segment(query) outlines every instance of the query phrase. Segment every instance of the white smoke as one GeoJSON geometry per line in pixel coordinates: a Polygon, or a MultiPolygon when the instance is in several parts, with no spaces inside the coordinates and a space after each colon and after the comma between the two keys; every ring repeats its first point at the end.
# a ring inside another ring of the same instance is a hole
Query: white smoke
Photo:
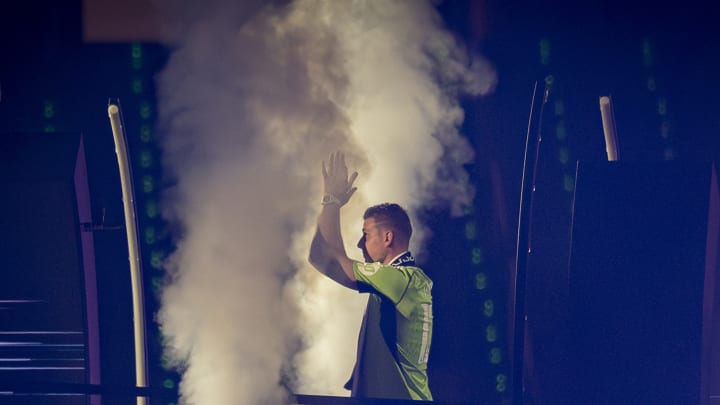
{"type": "Polygon", "coordinates": [[[364,298],[324,278],[306,263],[321,194],[320,162],[336,149],[345,150],[350,167],[360,172],[357,195],[343,211],[345,243],[351,256],[361,257],[355,247],[365,206],[386,201],[398,202],[414,213],[422,207],[445,205],[457,211],[473,197],[462,165],[472,159],[472,150],[457,130],[464,116],[457,100],[459,93],[481,94],[492,90],[496,78],[490,66],[480,58],[468,58],[444,26],[432,3],[418,0],[392,1],[298,0],[290,3],[241,6],[227,1],[209,2],[205,8],[189,9],[167,0],[175,25],[174,50],[158,81],[165,169],[173,183],[164,200],[166,218],[176,230],[177,249],[166,264],[170,277],[164,291],[160,321],[168,352],[182,370],[181,395],[186,404],[283,403],[289,389],[299,393],[345,395],[341,387],[351,372],[364,298]]]}

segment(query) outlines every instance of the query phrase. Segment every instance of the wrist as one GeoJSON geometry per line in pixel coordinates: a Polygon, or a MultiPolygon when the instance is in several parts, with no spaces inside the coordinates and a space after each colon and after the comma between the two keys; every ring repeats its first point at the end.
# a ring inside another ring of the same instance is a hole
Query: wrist
{"type": "Polygon", "coordinates": [[[338,207],[343,206],[341,202],[337,197],[332,194],[328,193],[326,193],[323,197],[321,203],[323,205],[337,205],[338,207]]]}

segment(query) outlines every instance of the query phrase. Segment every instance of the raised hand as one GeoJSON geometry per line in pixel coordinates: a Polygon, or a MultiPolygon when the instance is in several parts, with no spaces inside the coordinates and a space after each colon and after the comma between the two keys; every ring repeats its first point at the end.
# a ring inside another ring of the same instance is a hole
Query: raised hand
{"type": "Polygon", "coordinates": [[[348,171],[343,152],[335,152],[330,155],[327,167],[324,160],[322,163],[322,171],[324,183],[324,188],[325,196],[323,200],[324,203],[333,203],[342,206],[346,204],[357,189],[353,184],[359,173],[353,172],[348,178],[348,171]]]}

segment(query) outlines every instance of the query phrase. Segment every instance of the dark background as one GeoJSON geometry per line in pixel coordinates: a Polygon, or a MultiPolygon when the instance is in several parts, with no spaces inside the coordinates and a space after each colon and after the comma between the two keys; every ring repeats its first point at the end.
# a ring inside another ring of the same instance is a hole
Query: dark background
{"type": "MultiPolygon", "coordinates": [[[[719,74],[718,16],[710,2],[683,2],[671,7],[661,2],[573,1],[524,2],[448,0],[437,5],[448,26],[474,52],[483,55],[496,67],[499,84],[492,95],[463,101],[467,113],[463,131],[476,149],[476,161],[467,167],[478,191],[473,208],[462,218],[451,218],[445,213],[427,213],[435,234],[426,266],[435,280],[436,330],[430,371],[436,398],[451,401],[469,400],[496,403],[509,399],[511,294],[519,197],[525,139],[534,84],[553,83],[544,114],[538,173],[538,202],[533,212],[532,242],[544,260],[530,263],[528,295],[529,337],[547,343],[559,329],[554,312],[567,303],[561,289],[567,273],[571,207],[576,161],[606,159],[598,97],[612,95],[622,160],[657,163],[664,160],[711,161],[720,157],[719,74]]],[[[120,184],[106,109],[108,96],[121,98],[128,130],[136,137],[129,139],[138,196],[150,320],[156,308],[155,294],[163,275],[158,263],[173,247],[156,209],[161,184],[160,156],[153,136],[154,110],[153,75],[162,69],[169,50],[153,42],[84,43],[80,0],[66,1],[34,1],[3,5],[0,15],[0,133],[81,132],[85,141],[94,223],[110,228],[123,224],[120,184]]],[[[104,381],[133,386],[131,313],[125,232],[110,229],[95,232],[104,381]]],[[[157,330],[150,337],[151,385],[176,389],[177,375],[164,367],[157,330]]],[[[551,343],[531,351],[530,364],[550,364],[563,349],[551,343]]],[[[531,385],[541,392],[563,382],[552,370],[534,378],[531,385]]]]}

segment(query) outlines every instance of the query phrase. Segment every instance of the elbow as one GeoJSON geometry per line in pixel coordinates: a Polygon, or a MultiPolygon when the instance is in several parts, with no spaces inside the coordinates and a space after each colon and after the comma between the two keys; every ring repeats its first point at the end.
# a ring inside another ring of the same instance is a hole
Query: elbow
{"type": "Polygon", "coordinates": [[[319,259],[317,255],[311,250],[308,256],[308,261],[313,267],[318,268],[319,268],[319,259]]]}
{"type": "Polygon", "coordinates": [[[308,261],[313,267],[322,272],[324,272],[325,267],[329,266],[332,261],[327,255],[325,255],[320,251],[316,249],[311,249],[308,257],[308,261]]]}

